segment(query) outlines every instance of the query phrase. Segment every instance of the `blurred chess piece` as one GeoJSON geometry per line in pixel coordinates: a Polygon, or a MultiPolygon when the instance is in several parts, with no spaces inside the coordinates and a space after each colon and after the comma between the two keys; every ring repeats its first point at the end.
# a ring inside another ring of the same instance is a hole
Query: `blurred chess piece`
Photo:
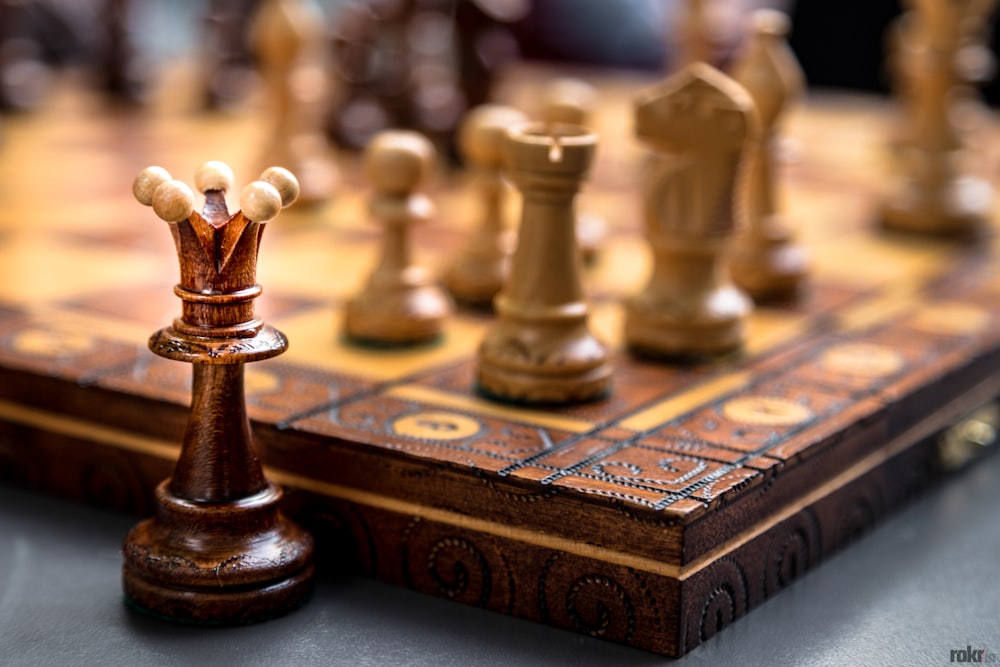
{"type": "Polygon", "coordinates": [[[430,0],[385,0],[366,6],[348,4],[337,13],[334,31],[334,56],[341,83],[330,111],[328,126],[339,145],[356,149],[365,146],[376,133],[389,128],[405,128],[418,131],[431,139],[438,152],[448,155],[451,150],[451,139],[466,109],[466,103],[459,85],[454,17],[450,5],[430,0]]]}
{"type": "Polygon", "coordinates": [[[980,129],[991,115],[991,111],[984,103],[978,90],[995,76],[997,63],[990,44],[992,26],[991,18],[996,8],[997,0],[974,0],[963,24],[961,43],[957,57],[958,76],[960,83],[956,96],[956,122],[961,132],[971,135],[980,129]]]}
{"type": "Polygon", "coordinates": [[[38,17],[33,15],[29,4],[20,0],[0,0],[0,110],[25,111],[36,108],[49,91],[52,77],[50,69],[43,59],[43,46],[36,31],[38,17]]]}
{"type": "Polygon", "coordinates": [[[636,136],[663,157],[656,160],[644,194],[644,213],[647,235],[653,251],[653,268],[645,290],[625,303],[625,340],[632,351],[643,356],[670,359],[698,358],[719,355],[740,349],[745,337],[744,323],[752,308],[747,295],[731,282],[727,265],[727,252],[738,216],[737,182],[749,146],[756,142],[759,129],[753,101],[745,89],[727,76],[704,63],[695,63],[638,95],[635,110],[636,136]]]}
{"type": "Polygon", "coordinates": [[[457,158],[456,135],[465,111],[488,101],[496,74],[520,53],[516,41],[506,25],[521,18],[531,5],[525,0],[381,0],[369,3],[348,2],[337,9],[332,30],[335,66],[339,83],[327,120],[328,132],[340,146],[361,150],[377,132],[391,128],[413,129],[430,138],[441,155],[457,158]]]}
{"type": "Polygon", "coordinates": [[[256,15],[261,0],[209,0],[203,16],[203,31],[200,72],[203,77],[202,102],[207,109],[226,109],[235,107],[248,96],[256,77],[248,41],[252,17],[256,15]]]}
{"type": "Polygon", "coordinates": [[[137,49],[133,32],[132,18],[133,6],[132,0],[103,0],[100,13],[99,27],[102,31],[97,46],[97,57],[95,72],[99,86],[114,99],[135,104],[147,103],[152,87],[153,70],[148,61],[137,49]]]}
{"type": "Polygon", "coordinates": [[[793,235],[776,202],[777,181],[776,149],[779,141],[779,121],[790,103],[800,96],[804,88],[804,77],[785,40],[789,27],[787,15],[773,10],[759,10],[753,16],[753,38],[745,55],[736,63],[732,75],[752,95],[761,123],[761,132],[751,147],[746,183],[748,208],[745,228],[738,233],[734,242],[730,266],[735,282],[757,300],[787,297],[797,292],[807,276],[807,256],[804,248],[793,239],[793,235]]]}
{"type": "Polygon", "coordinates": [[[446,286],[457,301],[476,307],[492,307],[493,299],[507,281],[514,238],[510,230],[505,227],[503,217],[506,188],[503,176],[503,148],[508,128],[526,120],[525,114],[511,107],[500,105],[483,105],[471,111],[463,121],[459,136],[460,151],[475,179],[476,196],[481,212],[477,223],[466,246],[461,250],[443,279],[446,286]]]}
{"type": "Polygon", "coordinates": [[[429,219],[433,213],[433,203],[420,189],[429,175],[435,157],[433,146],[420,134],[404,129],[379,133],[370,143],[364,155],[365,169],[374,189],[370,204],[371,214],[383,228],[382,251],[379,262],[360,293],[348,302],[345,309],[344,329],[349,337],[361,343],[392,346],[420,344],[434,340],[443,334],[445,321],[452,314],[453,304],[447,294],[433,282],[427,270],[412,260],[412,227],[429,219]]]}
{"type": "Polygon", "coordinates": [[[458,57],[460,87],[468,109],[491,101],[495,81],[505,68],[521,57],[520,46],[511,27],[526,17],[532,8],[532,0],[457,0],[455,7],[455,19],[458,44],[458,57]]]}
{"type": "Polygon", "coordinates": [[[970,40],[970,25],[979,26],[974,32],[980,33],[985,9],[992,6],[992,2],[943,3],[936,0],[908,0],[909,13],[904,23],[898,24],[895,42],[899,55],[893,59],[895,73],[902,81],[895,86],[901,90],[906,130],[899,142],[897,183],[882,206],[881,221],[886,228],[942,235],[969,235],[984,227],[991,208],[993,193],[990,184],[974,174],[974,152],[969,149],[956,122],[956,101],[972,75],[962,73],[960,56],[970,40]]]}
{"type": "Polygon", "coordinates": [[[706,4],[712,0],[683,0],[679,3],[675,3],[676,12],[673,31],[674,47],[668,70],[678,70],[690,64],[697,62],[711,62],[712,52],[706,14],[706,4]]]}
{"type": "Polygon", "coordinates": [[[309,0],[263,0],[251,26],[251,43],[258,58],[271,122],[260,162],[264,166],[271,164],[285,164],[297,175],[301,186],[300,201],[307,204],[321,202],[332,196],[338,175],[327,139],[321,128],[321,113],[327,92],[324,54],[323,15],[309,0]]]}
{"type": "MultiPolygon", "coordinates": [[[[558,78],[546,83],[542,94],[543,106],[542,119],[544,123],[554,125],[559,123],[589,127],[597,104],[599,94],[596,88],[583,80],[572,78],[558,78]]],[[[576,227],[577,241],[585,264],[591,264],[596,261],[599,250],[603,245],[608,235],[607,222],[602,218],[580,206],[582,211],[578,213],[576,227]]]]}
{"type": "Polygon", "coordinates": [[[485,336],[478,354],[477,386],[486,396],[512,402],[536,404],[571,404],[603,398],[610,392],[612,373],[608,348],[592,334],[588,324],[589,308],[581,286],[582,261],[575,240],[576,218],[573,201],[592,162],[598,137],[581,126],[538,123],[526,123],[509,128],[505,145],[505,161],[509,177],[523,194],[522,215],[509,280],[495,300],[497,321],[485,336]]]}
{"type": "Polygon", "coordinates": [[[680,0],[664,5],[669,8],[665,13],[668,23],[665,70],[671,73],[696,62],[703,62],[718,68],[726,68],[734,54],[742,45],[747,12],[757,6],[775,3],[740,0],[680,0]]]}
{"type": "Polygon", "coordinates": [[[332,25],[333,67],[336,79],[326,123],[327,132],[339,147],[360,151],[377,133],[402,124],[397,121],[394,100],[405,93],[407,85],[403,60],[393,52],[380,55],[378,51],[380,39],[378,17],[374,8],[362,3],[350,2],[336,9],[332,25]]]}

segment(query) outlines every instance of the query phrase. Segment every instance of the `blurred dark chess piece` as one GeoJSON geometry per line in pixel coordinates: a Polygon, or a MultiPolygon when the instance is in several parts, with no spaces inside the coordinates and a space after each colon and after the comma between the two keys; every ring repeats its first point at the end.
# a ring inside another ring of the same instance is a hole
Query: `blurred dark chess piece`
{"type": "Polygon", "coordinates": [[[204,49],[200,60],[204,77],[203,104],[207,109],[225,109],[235,107],[246,98],[255,78],[253,60],[248,41],[251,20],[258,10],[261,0],[209,0],[203,19],[204,29],[202,43],[204,49]]]}
{"type": "Polygon", "coordinates": [[[519,52],[512,34],[503,29],[504,22],[524,15],[520,9],[511,13],[510,7],[520,8],[527,3],[474,0],[381,0],[344,5],[334,17],[333,36],[335,64],[339,82],[326,127],[338,145],[358,151],[378,132],[392,127],[414,129],[429,137],[441,153],[457,158],[456,131],[466,110],[487,101],[497,71],[519,52]]]}
{"type": "Polygon", "coordinates": [[[404,52],[400,52],[397,39],[380,31],[380,23],[384,21],[372,6],[358,3],[349,3],[340,8],[334,17],[332,35],[334,65],[337,81],[327,121],[327,131],[339,146],[359,151],[379,132],[394,126],[402,126],[399,117],[408,88],[408,73],[404,52]]]}
{"type": "Polygon", "coordinates": [[[313,541],[310,535],[284,517],[277,508],[283,491],[265,478],[252,441],[244,394],[244,364],[277,356],[287,349],[286,337],[254,316],[254,301],[262,291],[255,278],[258,247],[265,224],[298,196],[296,178],[282,168],[271,168],[243,190],[240,200],[242,210],[229,214],[224,194],[232,185],[232,171],[223,163],[209,162],[195,176],[196,187],[206,196],[203,213],[195,212],[193,191],[158,167],[143,169],[132,186],[136,198],[169,224],[177,246],[181,279],[173,290],[182,299],[182,316],[149,338],[150,350],[165,358],[193,364],[192,405],[181,453],[172,477],[156,487],[156,515],[134,527],[123,541],[123,586],[127,601],[138,609],[170,620],[209,624],[243,624],[274,618],[303,604],[311,592],[313,576],[313,541]]]}
{"type": "Polygon", "coordinates": [[[148,98],[151,88],[152,68],[136,47],[131,22],[132,18],[133,4],[131,0],[103,0],[100,12],[100,20],[98,28],[99,41],[96,45],[95,62],[95,74],[98,86],[117,100],[133,103],[144,103],[148,98]]]}
{"type": "Polygon", "coordinates": [[[512,27],[527,16],[532,6],[531,0],[457,0],[455,9],[459,55],[460,83],[467,107],[471,108],[484,104],[492,99],[493,86],[499,72],[520,58],[521,49],[512,27]]]}
{"type": "Polygon", "coordinates": [[[39,17],[33,4],[19,0],[0,0],[0,110],[26,111],[35,108],[45,96],[49,88],[51,78],[50,69],[45,60],[43,36],[38,31],[39,17]]]}
{"type": "Polygon", "coordinates": [[[957,57],[958,78],[960,82],[956,102],[958,109],[956,121],[963,131],[975,132],[991,115],[991,111],[983,101],[979,90],[993,79],[997,68],[996,58],[991,49],[992,19],[998,0],[975,0],[962,26],[962,36],[957,57]]]}

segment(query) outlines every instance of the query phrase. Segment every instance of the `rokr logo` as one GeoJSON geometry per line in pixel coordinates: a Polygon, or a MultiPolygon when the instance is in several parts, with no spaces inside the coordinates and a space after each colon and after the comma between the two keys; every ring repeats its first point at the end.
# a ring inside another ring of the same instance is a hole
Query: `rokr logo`
{"type": "Polygon", "coordinates": [[[990,652],[987,648],[973,649],[971,645],[967,645],[967,647],[962,649],[952,649],[950,652],[950,662],[955,663],[973,663],[977,664],[986,663],[996,663],[1000,662],[996,653],[990,652]]]}

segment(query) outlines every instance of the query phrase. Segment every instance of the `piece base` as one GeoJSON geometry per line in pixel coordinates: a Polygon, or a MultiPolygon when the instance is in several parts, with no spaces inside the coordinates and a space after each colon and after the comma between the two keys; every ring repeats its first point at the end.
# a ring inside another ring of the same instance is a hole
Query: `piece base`
{"type": "Polygon", "coordinates": [[[356,347],[374,350],[409,350],[423,348],[431,348],[443,345],[447,337],[441,332],[423,338],[412,340],[391,340],[356,336],[344,331],[340,337],[343,342],[356,347]]]}
{"type": "Polygon", "coordinates": [[[125,603],[132,609],[159,619],[178,623],[211,626],[230,626],[256,624],[280,617],[305,605],[313,593],[314,568],[310,565],[294,576],[258,587],[247,588],[235,587],[223,587],[212,590],[201,588],[181,589],[160,585],[128,572],[123,572],[123,587],[125,603]]]}
{"type": "Polygon", "coordinates": [[[747,242],[734,248],[733,257],[730,263],[730,270],[734,283],[748,294],[756,302],[791,299],[800,293],[808,277],[808,263],[805,250],[797,244],[787,239],[779,242],[747,242]]]}
{"type": "Polygon", "coordinates": [[[431,285],[423,285],[401,293],[387,292],[383,297],[377,292],[369,292],[349,302],[345,308],[343,326],[344,334],[350,339],[374,346],[405,346],[424,343],[439,337],[443,334],[446,320],[453,313],[454,307],[452,300],[443,290],[431,285]]]}
{"type": "Polygon", "coordinates": [[[914,193],[907,190],[887,201],[881,208],[878,214],[879,224],[886,229],[943,237],[973,237],[981,233],[988,225],[992,198],[990,186],[974,179],[958,179],[949,188],[930,188],[925,192],[914,193]]]}
{"type": "Polygon", "coordinates": [[[744,319],[737,319],[695,323],[683,323],[629,309],[626,314],[625,341],[628,349],[639,356],[652,359],[667,360],[715,360],[735,354],[743,347],[745,336],[744,319]]]}
{"type": "Polygon", "coordinates": [[[225,625],[253,623],[281,615],[302,605],[312,589],[314,544],[311,535],[282,515],[278,508],[282,493],[279,487],[270,483],[257,494],[228,502],[196,502],[177,497],[171,491],[169,478],[156,488],[156,515],[132,527],[124,541],[122,579],[124,592],[131,604],[153,614],[182,622],[225,625]]]}
{"type": "Polygon", "coordinates": [[[481,358],[475,382],[476,391],[486,397],[503,402],[518,405],[553,406],[594,402],[607,397],[611,393],[612,369],[608,363],[576,373],[558,374],[543,372],[533,373],[505,368],[481,358]]]}

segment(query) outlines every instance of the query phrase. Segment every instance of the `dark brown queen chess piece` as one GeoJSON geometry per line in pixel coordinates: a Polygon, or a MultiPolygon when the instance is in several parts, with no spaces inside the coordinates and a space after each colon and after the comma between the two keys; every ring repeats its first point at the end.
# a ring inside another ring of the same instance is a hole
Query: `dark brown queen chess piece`
{"type": "Polygon", "coordinates": [[[280,355],[287,347],[286,337],[254,316],[254,300],[262,291],[256,280],[258,245],[266,222],[298,197],[298,182],[286,169],[270,168],[242,191],[240,212],[228,214],[224,194],[232,185],[232,173],[225,164],[210,161],[197,172],[194,183],[206,198],[203,214],[195,212],[192,190],[156,166],[140,172],[133,186],[135,197],[170,224],[180,260],[180,282],[173,290],[182,300],[182,316],[150,338],[149,347],[158,356],[193,364],[192,407],[179,459],[172,477],[156,487],[156,515],[133,528],[124,540],[123,588],[128,602],[141,610],[172,620],[211,624],[244,624],[274,618],[303,604],[313,589],[312,536],[285,518],[277,508],[283,491],[265,478],[253,446],[244,395],[244,364],[280,355]]]}
{"type": "Polygon", "coordinates": [[[607,347],[592,334],[588,325],[589,308],[581,286],[582,261],[575,234],[576,220],[574,199],[596,151],[597,136],[580,126],[527,123],[509,127],[505,147],[505,162],[509,176],[524,196],[518,240],[508,281],[494,301],[498,320],[485,336],[478,353],[477,386],[486,395],[508,401],[537,404],[567,404],[603,398],[610,390],[612,370],[607,347]]]}

